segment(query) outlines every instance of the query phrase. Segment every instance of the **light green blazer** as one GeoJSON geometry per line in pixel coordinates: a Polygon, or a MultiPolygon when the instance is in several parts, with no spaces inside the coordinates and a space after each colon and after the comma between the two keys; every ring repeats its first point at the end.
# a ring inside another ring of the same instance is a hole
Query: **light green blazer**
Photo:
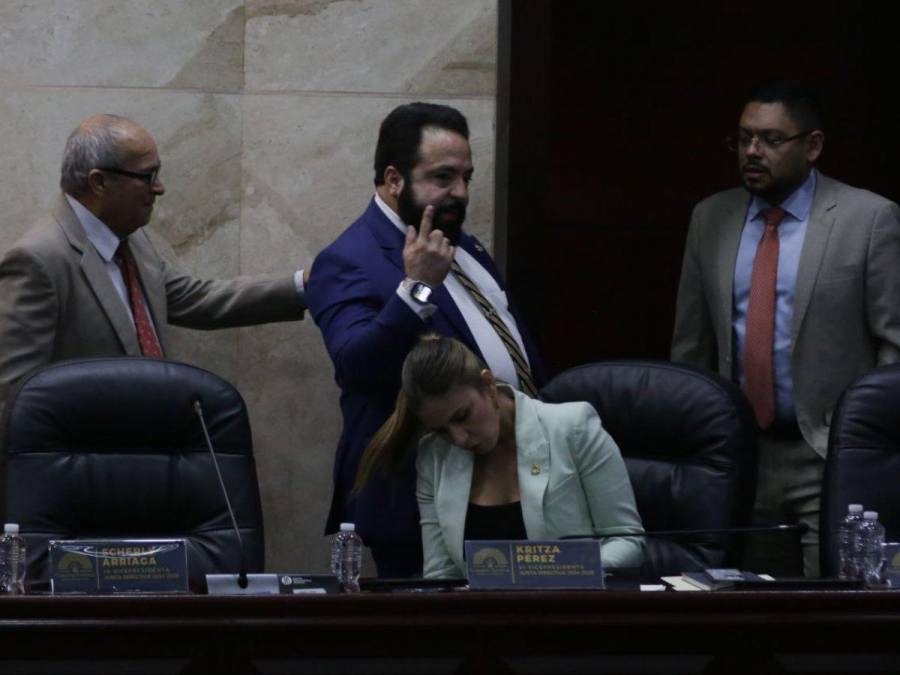
{"type": "MultiPolygon", "coordinates": [[[[515,391],[516,416],[515,429],[518,457],[518,481],[524,524],[529,539],[553,539],[568,535],[614,535],[643,531],[626,468],[616,444],[603,428],[595,410],[587,403],[548,404],[530,398],[515,391]]],[[[424,577],[434,578],[466,576],[463,557],[464,529],[473,472],[474,455],[434,434],[428,434],[420,441],[417,462],[417,495],[420,511],[424,553],[424,577]]],[[[602,544],[601,554],[606,567],[637,567],[644,561],[641,538],[612,537],[602,544]]]]}

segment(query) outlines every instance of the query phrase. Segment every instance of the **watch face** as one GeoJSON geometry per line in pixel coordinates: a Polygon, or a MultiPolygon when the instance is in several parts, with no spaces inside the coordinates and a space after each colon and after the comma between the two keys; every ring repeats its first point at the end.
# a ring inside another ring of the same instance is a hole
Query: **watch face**
{"type": "Polygon", "coordinates": [[[418,302],[423,304],[428,302],[431,294],[432,290],[429,286],[421,282],[416,282],[413,286],[410,292],[412,298],[418,302]]]}

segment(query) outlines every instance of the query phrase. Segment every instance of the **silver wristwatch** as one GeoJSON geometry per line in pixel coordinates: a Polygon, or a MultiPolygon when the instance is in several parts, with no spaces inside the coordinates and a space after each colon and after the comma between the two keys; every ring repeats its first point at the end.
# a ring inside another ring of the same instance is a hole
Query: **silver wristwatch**
{"type": "Polygon", "coordinates": [[[428,303],[433,292],[433,289],[427,284],[423,282],[409,279],[404,279],[403,284],[408,290],[412,299],[418,304],[423,305],[428,303]]]}

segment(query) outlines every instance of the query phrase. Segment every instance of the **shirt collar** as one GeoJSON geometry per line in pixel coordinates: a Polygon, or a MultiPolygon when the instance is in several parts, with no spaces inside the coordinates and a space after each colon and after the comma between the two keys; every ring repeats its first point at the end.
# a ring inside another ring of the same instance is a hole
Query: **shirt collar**
{"type": "Polygon", "coordinates": [[[77,200],[66,193],[66,198],[76,215],[89,240],[105,262],[111,262],[120,243],[119,238],[99,219],[77,200]]]}
{"type": "Polygon", "coordinates": [[[374,198],[376,204],[390,221],[405,235],[407,226],[401,219],[398,214],[385,203],[376,192],[374,198]]]}
{"type": "MultiPolygon", "coordinates": [[[[799,222],[808,220],[817,183],[817,171],[813,168],[808,177],[780,206],[792,217],[799,222]]],[[[758,196],[754,196],[750,206],[751,219],[761,218],[760,212],[772,206],[767,201],[758,196]]]]}

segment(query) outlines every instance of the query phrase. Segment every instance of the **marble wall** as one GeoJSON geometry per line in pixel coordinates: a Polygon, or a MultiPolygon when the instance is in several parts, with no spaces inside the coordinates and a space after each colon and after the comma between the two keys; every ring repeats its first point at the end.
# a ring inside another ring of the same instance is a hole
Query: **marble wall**
{"type": "MultiPolygon", "coordinates": [[[[372,192],[372,160],[378,124],[388,110],[411,99],[444,102],[461,109],[470,121],[476,170],[468,228],[490,244],[492,231],[497,0],[2,0],[0,14],[0,252],[9,247],[57,195],[60,157],[66,136],[81,119],[99,111],[127,115],[150,129],[160,148],[166,193],[157,203],[150,229],[166,257],[203,278],[288,271],[304,266],[363,210],[372,192]]],[[[321,535],[331,491],[331,469],[340,421],[332,369],[315,323],[310,321],[205,333],[178,331],[173,355],[222,375],[238,387],[250,408],[266,524],[269,569],[325,571],[328,542],[321,535]]]]}

